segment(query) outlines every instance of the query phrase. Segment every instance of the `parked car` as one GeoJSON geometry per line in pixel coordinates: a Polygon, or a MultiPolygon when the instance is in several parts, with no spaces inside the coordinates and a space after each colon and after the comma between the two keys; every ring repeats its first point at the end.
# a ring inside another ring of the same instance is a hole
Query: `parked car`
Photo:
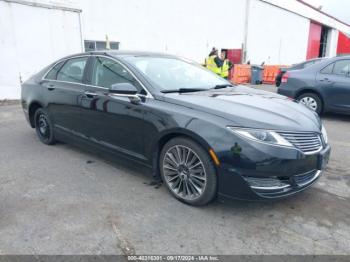
{"type": "Polygon", "coordinates": [[[300,101],[302,103],[319,114],[323,112],[350,113],[350,56],[343,56],[341,57],[329,58],[306,68],[299,70],[289,71],[283,75],[281,85],[278,89],[278,93],[300,101]]]}
{"type": "Polygon", "coordinates": [[[152,168],[154,175],[159,176],[174,197],[190,205],[205,205],[218,196],[251,200],[280,198],[295,194],[309,187],[319,178],[328,161],[330,153],[326,132],[318,116],[307,108],[283,96],[241,86],[234,86],[229,82],[195,63],[175,56],[141,52],[123,52],[109,51],[86,53],[66,57],[50,65],[27,81],[22,86],[22,105],[27,119],[43,143],[50,145],[58,140],[88,146],[116,157],[136,161],[152,168]]]}
{"type": "Polygon", "coordinates": [[[317,63],[320,62],[326,58],[314,58],[316,59],[311,59],[303,62],[301,63],[295,64],[290,67],[281,67],[275,81],[276,87],[279,87],[281,83],[282,78],[285,73],[289,71],[295,70],[299,70],[305,68],[306,68],[309,66],[317,63]]]}

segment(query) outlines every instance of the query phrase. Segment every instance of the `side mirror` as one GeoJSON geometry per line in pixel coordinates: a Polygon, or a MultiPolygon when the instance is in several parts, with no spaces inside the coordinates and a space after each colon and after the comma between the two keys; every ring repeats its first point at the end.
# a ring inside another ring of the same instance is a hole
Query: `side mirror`
{"type": "Polygon", "coordinates": [[[115,84],[114,84],[110,87],[109,92],[110,93],[118,95],[118,94],[125,95],[136,95],[138,91],[136,87],[133,85],[129,83],[117,83],[115,84]]]}
{"type": "Polygon", "coordinates": [[[137,95],[138,90],[137,89],[135,86],[129,83],[116,83],[118,84],[114,84],[110,87],[109,92],[111,95],[119,97],[125,97],[129,98],[130,102],[134,104],[138,104],[141,102],[141,98],[137,95]]]}

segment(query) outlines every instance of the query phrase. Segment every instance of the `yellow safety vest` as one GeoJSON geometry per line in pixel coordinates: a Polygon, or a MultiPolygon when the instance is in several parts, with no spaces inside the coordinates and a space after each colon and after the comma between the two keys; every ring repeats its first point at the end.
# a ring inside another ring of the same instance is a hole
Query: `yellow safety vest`
{"type": "Polygon", "coordinates": [[[220,72],[221,77],[226,78],[229,76],[229,65],[228,60],[225,60],[222,67],[221,68],[221,74],[220,72]]]}
{"type": "Polygon", "coordinates": [[[215,60],[216,56],[214,54],[213,56],[209,56],[206,61],[206,67],[213,72],[219,75],[221,74],[221,68],[216,65],[215,60]]]}

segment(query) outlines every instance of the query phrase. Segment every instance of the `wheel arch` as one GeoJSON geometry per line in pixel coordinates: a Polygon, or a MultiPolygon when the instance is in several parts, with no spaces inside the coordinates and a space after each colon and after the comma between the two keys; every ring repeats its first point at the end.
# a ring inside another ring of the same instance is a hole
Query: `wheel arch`
{"type": "Polygon", "coordinates": [[[304,88],[299,91],[298,91],[296,95],[296,99],[297,99],[302,95],[306,93],[312,93],[317,95],[320,99],[322,103],[322,109],[324,112],[325,106],[325,101],[321,93],[317,90],[310,88],[304,88]]]}
{"type": "Polygon", "coordinates": [[[32,101],[29,106],[28,109],[28,113],[30,125],[33,129],[35,126],[34,116],[36,111],[38,110],[36,109],[43,108],[43,106],[40,102],[36,101],[32,101]]]}
{"type": "Polygon", "coordinates": [[[172,129],[174,130],[169,130],[161,134],[152,147],[153,153],[153,162],[152,164],[154,175],[160,178],[159,167],[159,159],[160,153],[165,144],[172,139],[178,137],[182,137],[190,139],[199,144],[204,150],[208,152],[209,149],[211,149],[210,145],[208,143],[204,138],[197,134],[192,131],[185,129],[172,129]]]}

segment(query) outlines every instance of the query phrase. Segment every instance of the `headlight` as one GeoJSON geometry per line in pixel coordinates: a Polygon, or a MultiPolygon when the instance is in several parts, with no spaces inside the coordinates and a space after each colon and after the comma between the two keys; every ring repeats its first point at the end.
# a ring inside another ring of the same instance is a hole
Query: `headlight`
{"type": "Polygon", "coordinates": [[[245,138],[260,142],[276,145],[291,147],[293,147],[294,146],[277,133],[273,131],[267,130],[254,129],[242,128],[228,127],[231,131],[245,138]]]}
{"type": "Polygon", "coordinates": [[[321,130],[324,142],[326,143],[324,144],[328,144],[328,138],[326,130],[324,126],[322,124],[322,130],[321,130]]]}

